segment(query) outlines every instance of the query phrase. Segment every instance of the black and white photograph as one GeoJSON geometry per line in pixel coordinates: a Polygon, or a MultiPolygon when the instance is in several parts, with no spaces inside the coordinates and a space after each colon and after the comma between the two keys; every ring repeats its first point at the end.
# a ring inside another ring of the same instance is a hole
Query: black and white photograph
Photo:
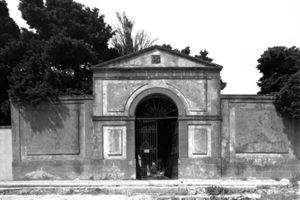
{"type": "Polygon", "coordinates": [[[300,0],[63,0],[0,0],[0,200],[216,200],[300,200],[300,0]]]}

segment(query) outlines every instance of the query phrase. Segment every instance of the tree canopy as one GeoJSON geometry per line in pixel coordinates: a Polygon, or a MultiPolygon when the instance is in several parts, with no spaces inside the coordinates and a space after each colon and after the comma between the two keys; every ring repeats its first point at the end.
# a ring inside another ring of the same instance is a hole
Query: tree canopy
{"type": "Polygon", "coordinates": [[[213,61],[213,59],[209,57],[208,58],[208,54],[209,54],[207,50],[202,50],[204,51],[201,50],[198,55],[195,55],[196,58],[199,58],[206,61],[211,62],[213,61]]]}
{"type": "Polygon", "coordinates": [[[89,66],[117,57],[118,55],[117,51],[108,47],[108,40],[112,37],[113,33],[112,28],[104,22],[104,16],[99,14],[99,10],[95,8],[91,9],[71,0],[21,0],[19,6],[22,16],[34,31],[26,30],[22,30],[19,40],[7,47],[5,53],[10,55],[13,52],[20,52],[17,62],[11,63],[10,67],[12,68],[10,94],[12,98],[18,102],[36,104],[49,98],[55,98],[59,95],[71,94],[90,94],[92,90],[92,73],[89,66]]]}
{"type": "Polygon", "coordinates": [[[285,114],[293,118],[300,118],[300,52],[299,48],[293,47],[289,48],[281,46],[276,47],[268,48],[261,56],[258,61],[257,69],[262,73],[262,77],[258,80],[258,85],[260,88],[259,94],[271,94],[276,96],[275,104],[280,111],[285,114]]]}
{"type": "Polygon", "coordinates": [[[14,62],[11,60],[12,61],[5,60],[3,56],[3,52],[7,45],[11,43],[16,39],[19,37],[20,31],[18,27],[12,18],[10,18],[6,1],[4,0],[0,0],[0,86],[1,84],[0,91],[0,125],[9,125],[10,123],[10,107],[8,95],[9,83],[8,77],[10,73],[10,69],[7,64],[7,62],[14,62]]]}
{"type": "MultiPolygon", "coordinates": [[[[117,15],[121,25],[114,31],[104,20],[104,16],[100,14],[98,8],[91,9],[71,0],[20,0],[19,8],[30,29],[22,29],[21,32],[15,22],[10,18],[6,2],[4,0],[0,0],[0,91],[2,94],[0,97],[0,124],[5,125],[9,125],[10,113],[9,96],[15,103],[24,104],[36,105],[45,100],[56,98],[60,95],[78,95],[91,94],[92,90],[92,73],[90,69],[91,65],[112,59],[118,56],[127,54],[151,46],[155,40],[150,39],[144,30],[138,31],[134,36],[132,33],[134,22],[127,17],[125,13],[117,15]],[[108,48],[108,42],[112,37],[112,42],[115,42],[115,48],[108,48]],[[114,33],[117,35],[113,38],[114,33]]],[[[207,61],[213,61],[207,55],[207,50],[204,54],[200,52],[199,57],[207,61]]],[[[189,55],[190,51],[189,46],[179,52],[189,55]]]]}
{"type": "Polygon", "coordinates": [[[0,48],[3,48],[11,39],[15,39],[19,37],[20,31],[18,27],[14,21],[9,15],[9,13],[6,1],[4,0],[0,0],[0,48]]]}
{"type": "MultiPolygon", "coordinates": [[[[203,50],[202,52],[202,49],[199,53],[199,54],[193,56],[195,57],[203,60],[208,62],[212,62],[213,60],[212,58],[208,57],[209,52],[207,50],[203,50]]],[[[163,44],[162,47],[167,48],[171,50],[178,51],[176,52],[182,53],[188,55],[190,55],[190,47],[188,46],[181,50],[177,49],[173,49],[173,47],[169,44],[163,44]]],[[[222,81],[222,78],[220,81],[220,87],[222,91],[225,87],[226,87],[227,83],[222,81]]]]}
{"type": "Polygon", "coordinates": [[[36,105],[45,100],[56,98],[60,95],[68,95],[91,94],[92,90],[92,73],[90,69],[91,65],[105,61],[119,56],[118,52],[114,49],[108,47],[108,41],[113,35],[113,30],[104,20],[104,16],[100,14],[98,8],[91,9],[71,0],[20,0],[19,8],[23,17],[31,28],[30,30],[24,29],[20,30],[14,21],[10,18],[6,2],[4,0],[0,0],[0,90],[1,94],[0,99],[0,125],[10,125],[10,112],[9,96],[15,103],[24,104],[36,105]]]}

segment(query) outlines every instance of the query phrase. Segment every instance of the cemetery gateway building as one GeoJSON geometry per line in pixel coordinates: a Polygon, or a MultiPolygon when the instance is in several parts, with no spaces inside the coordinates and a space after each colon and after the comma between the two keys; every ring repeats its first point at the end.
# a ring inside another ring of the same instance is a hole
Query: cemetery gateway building
{"type": "Polygon", "coordinates": [[[273,104],[274,96],[242,95],[220,95],[220,73],[222,66],[192,57],[158,46],[154,46],[144,50],[93,66],[93,96],[73,97],[61,97],[59,101],[45,103],[36,108],[12,106],[13,173],[13,180],[30,179],[130,179],[199,178],[239,177],[288,177],[294,172],[299,171],[299,122],[284,118],[276,110],[273,104]]]}

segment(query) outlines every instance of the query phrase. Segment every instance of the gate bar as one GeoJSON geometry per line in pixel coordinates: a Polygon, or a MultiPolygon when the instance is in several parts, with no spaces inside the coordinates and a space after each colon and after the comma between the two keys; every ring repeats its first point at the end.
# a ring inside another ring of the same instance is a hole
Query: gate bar
{"type": "Polygon", "coordinates": [[[134,118],[137,120],[156,120],[171,119],[178,119],[178,116],[174,116],[176,117],[138,117],[134,118]]]}

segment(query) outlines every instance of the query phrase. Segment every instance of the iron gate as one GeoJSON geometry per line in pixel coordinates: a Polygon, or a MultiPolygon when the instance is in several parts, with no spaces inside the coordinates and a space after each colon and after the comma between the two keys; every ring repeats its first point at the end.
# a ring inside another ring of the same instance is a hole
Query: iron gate
{"type": "Polygon", "coordinates": [[[136,120],[136,154],[138,173],[139,178],[142,178],[148,176],[150,172],[149,170],[153,163],[157,163],[158,156],[157,141],[157,120],[153,119],[142,119],[140,120],[136,120]]]}

